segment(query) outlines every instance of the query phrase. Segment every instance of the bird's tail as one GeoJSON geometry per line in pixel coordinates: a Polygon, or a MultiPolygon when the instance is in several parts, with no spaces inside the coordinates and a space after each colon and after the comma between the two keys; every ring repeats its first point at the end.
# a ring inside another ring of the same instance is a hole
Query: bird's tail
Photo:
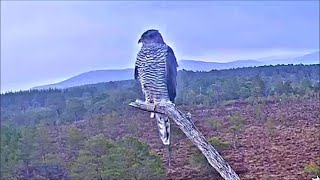
{"type": "Polygon", "coordinates": [[[171,161],[171,155],[170,138],[170,123],[169,118],[165,115],[156,113],[154,114],[157,121],[157,122],[159,133],[160,138],[165,146],[168,148],[168,161],[170,167],[171,161]]]}

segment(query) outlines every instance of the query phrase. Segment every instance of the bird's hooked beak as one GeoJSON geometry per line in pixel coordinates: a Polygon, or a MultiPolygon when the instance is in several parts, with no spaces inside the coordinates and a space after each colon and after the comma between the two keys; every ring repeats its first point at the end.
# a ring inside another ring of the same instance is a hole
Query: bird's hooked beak
{"type": "Polygon", "coordinates": [[[138,44],[142,42],[141,37],[138,41],[138,44]]]}

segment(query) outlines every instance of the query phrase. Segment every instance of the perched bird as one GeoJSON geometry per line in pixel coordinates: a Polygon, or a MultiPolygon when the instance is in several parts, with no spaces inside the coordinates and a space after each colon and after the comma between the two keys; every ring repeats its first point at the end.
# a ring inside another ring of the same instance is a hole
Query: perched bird
{"type": "MultiPolygon", "coordinates": [[[[163,102],[174,103],[176,95],[176,90],[177,80],[176,82],[177,70],[178,64],[174,53],[171,47],[168,46],[164,41],[162,36],[159,31],[154,29],[150,29],[143,33],[137,44],[142,43],[142,47],[138,53],[136,58],[134,75],[136,80],[139,80],[143,92],[145,96],[145,101],[149,103],[157,104],[163,102]]],[[[160,138],[165,146],[167,147],[169,158],[168,162],[170,167],[171,161],[170,132],[170,122],[168,117],[162,114],[155,113],[151,113],[151,118],[156,118],[158,127],[159,133],[160,138]]]]}

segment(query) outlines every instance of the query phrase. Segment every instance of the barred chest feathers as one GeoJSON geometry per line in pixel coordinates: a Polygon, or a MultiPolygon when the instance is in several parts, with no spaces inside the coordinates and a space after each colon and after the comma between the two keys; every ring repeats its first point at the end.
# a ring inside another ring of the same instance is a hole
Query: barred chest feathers
{"type": "Polygon", "coordinates": [[[147,46],[143,46],[138,54],[136,64],[138,68],[139,80],[142,86],[142,90],[145,95],[146,101],[151,102],[158,102],[162,99],[168,100],[168,93],[166,83],[166,62],[168,46],[164,44],[163,45],[147,46]]]}

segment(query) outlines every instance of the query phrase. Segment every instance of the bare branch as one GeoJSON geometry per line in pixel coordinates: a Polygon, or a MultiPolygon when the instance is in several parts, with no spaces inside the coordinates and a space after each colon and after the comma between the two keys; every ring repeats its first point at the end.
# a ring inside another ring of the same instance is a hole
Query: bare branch
{"type": "Polygon", "coordinates": [[[229,180],[240,180],[239,176],[235,173],[228,163],[224,160],[218,152],[205,138],[196,127],[189,117],[177,109],[176,109],[174,104],[166,103],[161,103],[156,105],[139,100],[135,100],[137,101],[130,103],[130,106],[141,109],[142,110],[164,114],[174,121],[178,126],[186,135],[198,148],[206,158],[211,165],[213,167],[217,170],[224,179],[229,180]]]}

